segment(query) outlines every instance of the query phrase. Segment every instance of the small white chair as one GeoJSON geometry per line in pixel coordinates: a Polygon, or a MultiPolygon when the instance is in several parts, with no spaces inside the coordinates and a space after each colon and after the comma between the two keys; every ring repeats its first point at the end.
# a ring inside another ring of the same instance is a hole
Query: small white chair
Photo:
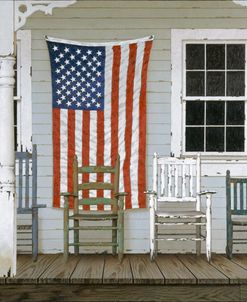
{"type": "Polygon", "coordinates": [[[151,191],[147,191],[149,198],[150,224],[150,256],[152,261],[156,257],[158,249],[158,241],[163,240],[176,240],[183,241],[192,240],[196,242],[196,249],[197,255],[200,255],[201,249],[201,241],[206,240],[206,252],[207,260],[211,261],[211,251],[212,241],[211,237],[212,227],[212,212],[211,208],[212,200],[212,194],[217,193],[212,191],[207,191],[201,192],[201,167],[200,156],[198,153],[197,158],[186,158],[164,157],[160,157],[155,152],[153,159],[153,187],[151,191]],[[167,238],[167,236],[158,233],[159,226],[170,226],[173,225],[182,226],[184,231],[186,226],[195,226],[195,237],[187,236],[187,237],[176,230],[176,234],[175,238],[167,238]],[[175,203],[179,203],[183,202],[192,203],[193,209],[182,207],[172,211],[162,210],[162,206],[173,202],[175,207],[175,203]],[[201,212],[201,196],[206,194],[206,212],[201,212]],[[201,228],[204,225],[206,229],[206,235],[202,236],[201,228]]]}

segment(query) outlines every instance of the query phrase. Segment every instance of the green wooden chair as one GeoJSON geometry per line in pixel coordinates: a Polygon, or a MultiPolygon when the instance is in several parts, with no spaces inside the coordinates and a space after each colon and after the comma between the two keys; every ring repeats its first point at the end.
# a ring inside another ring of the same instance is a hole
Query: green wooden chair
{"type": "Polygon", "coordinates": [[[99,246],[111,246],[113,255],[117,253],[120,261],[122,261],[124,250],[124,197],[127,193],[119,193],[119,180],[120,158],[118,156],[114,167],[110,166],[87,166],[79,167],[78,164],[77,156],[75,156],[73,162],[73,192],[61,193],[64,198],[64,256],[66,261],[69,254],[69,247],[74,245],[74,253],[78,256],[80,246],[99,246]],[[83,236],[80,237],[80,231],[89,231],[91,230],[97,230],[100,232],[108,230],[112,232],[111,242],[99,241],[101,242],[89,242],[81,241],[80,238],[83,239],[83,236]],[[92,173],[95,175],[103,175],[107,173],[112,175],[113,182],[82,182],[78,180],[83,178],[83,174],[87,174],[89,180],[92,173]],[[88,192],[101,190],[101,192],[110,191],[109,198],[101,197],[92,197],[82,198],[86,194],[90,196],[88,192]],[[111,225],[107,226],[93,225],[89,223],[89,225],[80,225],[80,221],[95,221],[99,222],[106,221],[111,221],[111,225]],[[103,210],[99,211],[92,208],[99,205],[108,206],[109,210],[103,210]],[[69,201],[72,197],[74,206],[71,216],[69,212],[69,201]],[[74,232],[74,242],[69,242],[69,233],[70,231],[74,232]],[[73,219],[73,226],[70,226],[69,221],[73,219]],[[91,208],[88,210],[82,208],[86,206],[91,208]]]}
{"type": "Polygon", "coordinates": [[[226,215],[227,219],[226,218],[227,228],[227,240],[226,253],[228,258],[232,258],[233,244],[247,244],[247,238],[243,239],[244,238],[235,238],[232,233],[243,232],[243,231],[247,233],[247,230],[237,228],[241,226],[243,227],[247,226],[247,178],[234,178],[230,176],[230,172],[231,171],[227,170],[226,177],[226,191],[227,211],[226,215]]]}

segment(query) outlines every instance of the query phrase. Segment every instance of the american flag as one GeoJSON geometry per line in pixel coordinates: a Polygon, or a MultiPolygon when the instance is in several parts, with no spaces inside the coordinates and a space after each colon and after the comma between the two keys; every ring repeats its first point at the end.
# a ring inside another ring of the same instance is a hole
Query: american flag
{"type": "MultiPolygon", "coordinates": [[[[120,191],[129,193],[125,200],[125,208],[142,208],[146,206],[144,191],[146,186],[145,179],[146,173],[145,168],[146,146],[146,90],[147,70],[153,37],[121,42],[100,43],[96,44],[75,42],[47,37],[50,58],[52,78],[53,113],[53,206],[58,207],[62,206],[62,200],[59,192],[72,192],[73,183],[72,176],[72,166],[74,153],[78,156],[79,165],[114,165],[117,155],[120,154],[120,191]]],[[[90,192],[90,196],[101,196],[102,192],[90,192]]],[[[103,176],[99,174],[98,179],[90,179],[90,181],[102,181],[103,176]]],[[[110,175],[105,175],[105,181],[111,181],[110,175]]],[[[89,181],[87,174],[82,181],[89,181]]],[[[103,209],[100,205],[97,209],[103,209]]]]}

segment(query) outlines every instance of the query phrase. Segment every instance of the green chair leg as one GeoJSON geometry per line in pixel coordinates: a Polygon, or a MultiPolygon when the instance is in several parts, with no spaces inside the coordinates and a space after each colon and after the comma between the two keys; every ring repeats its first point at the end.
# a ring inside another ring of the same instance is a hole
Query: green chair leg
{"type": "Polygon", "coordinates": [[[69,253],[69,210],[68,199],[69,198],[65,197],[64,210],[64,260],[67,261],[69,253]]]}
{"type": "Polygon", "coordinates": [[[124,214],[123,210],[121,210],[119,211],[118,222],[118,257],[120,262],[122,262],[124,251],[124,214]]]}
{"type": "MultiPolygon", "coordinates": [[[[118,238],[117,229],[113,229],[112,232],[112,243],[116,244],[112,246],[112,254],[115,256],[117,253],[117,246],[118,238]]],[[[112,221],[112,227],[116,228],[117,226],[117,220],[115,219],[113,220],[112,221]]]]}

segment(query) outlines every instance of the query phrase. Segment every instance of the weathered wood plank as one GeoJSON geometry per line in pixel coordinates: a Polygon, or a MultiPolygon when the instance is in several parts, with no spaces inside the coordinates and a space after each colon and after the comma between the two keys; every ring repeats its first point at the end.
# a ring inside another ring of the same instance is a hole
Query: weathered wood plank
{"type": "Polygon", "coordinates": [[[213,259],[212,257],[212,262],[211,264],[216,268],[230,279],[230,283],[233,284],[247,284],[247,270],[244,269],[240,266],[229,260],[225,257],[220,255],[214,255],[213,259]]]}
{"type": "Polygon", "coordinates": [[[238,255],[233,255],[233,259],[232,257],[231,261],[234,262],[242,267],[247,270],[247,255],[240,254],[238,255]]]}
{"type": "Polygon", "coordinates": [[[197,283],[200,284],[227,284],[229,283],[229,279],[206,261],[206,260],[201,257],[198,257],[194,255],[178,255],[178,257],[182,262],[192,273],[197,279],[197,283]]]}
{"type": "Polygon", "coordinates": [[[136,284],[164,284],[164,278],[160,271],[155,262],[151,262],[149,258],[149,255],[142,255],[138,254],[140,255],[129,255],[130,262],[133,275],[133,282],[136,284]]]}
{"type": "Polygon", "coordinates": [[[32,256],[31,254],[21,254],[23,255],[18,255],[17,258],[17,274],[21,268],[28,263],[32,262],[33,261],[32,256]]]}
{"type": "Polygon", "coordinates": [[[196,284],[196,279],[192,273],[188,270],[176,256],[177,255],[159,255],[155,260],[162,274],[164,275],[165,279],[165,284],[196,284]]]}
{"type": "MultiPolygon", "coordinates": [[[[214,301],[223,302],[230,301],[234,302],[241,301],[240,285],[214,286],[216,285],[202,286],[189,285],[173,286],[155,285],[151,286],[141,285],[116,285],[118,286],[106,285],[91,286],[89,285],[63,285],[59,284],[55,286],[50,284],[44,285],[40,284],[38,285],[6,285],[0,286],[0,301],[6,302],[17,301],[33,302],[40,301],[79,301],[110,302],[123,301],[121,302],[138,301],[166,302],[177,301],[190,302],[195,301],[199,302],[214,301]]],[[[242,295],[243,301],[246,301],[245,293],[243,289],[242,295]]]]}
{"type": "Polygon", "coordinates": [[[80,258],[79,262],[78,262],[75,270],[72,275],[70,279],[71,283],[96,284],[102,283],[103,278],[104,260],[104,256],[102,255],[82,255],[80,258]]]}
{"type": "Polygon", "coordinates": [[[78,262],[79,262],[80,258],[81,257],[73,255],[69,256],[69,257],[67,261],[65,261],[63,255],[59,255],[59,256],[42,274],[39,278],[38,282],[41,283],[51,284],[52,283],[69,283],[70,281],[70,277],[75,269],[78,262]]]}
{"type": "Polygon", "coordinates": [[[39,255],[38,259],[36,262],[30,261],[28,261],[20,267],[20,268],[17,272],[16,276],[6,279],[6,283],[18,283],[22,284],[33,283],[37,283],[40,276],[51,264],[58,256],[59,255],[39,255]]]}
{"type": "Polygon", "coordinates": [[[103,278],[103,283],[106,284],[116,284],[114,283],[121,284],[130,284],[133,282],[133,278],[132,274],[129,260],[127,256],[124,257],[121,263],[119,261],[117,257],[113,257],[112,255],[106,255],[105,260],[105,264],[103,278]]]}

